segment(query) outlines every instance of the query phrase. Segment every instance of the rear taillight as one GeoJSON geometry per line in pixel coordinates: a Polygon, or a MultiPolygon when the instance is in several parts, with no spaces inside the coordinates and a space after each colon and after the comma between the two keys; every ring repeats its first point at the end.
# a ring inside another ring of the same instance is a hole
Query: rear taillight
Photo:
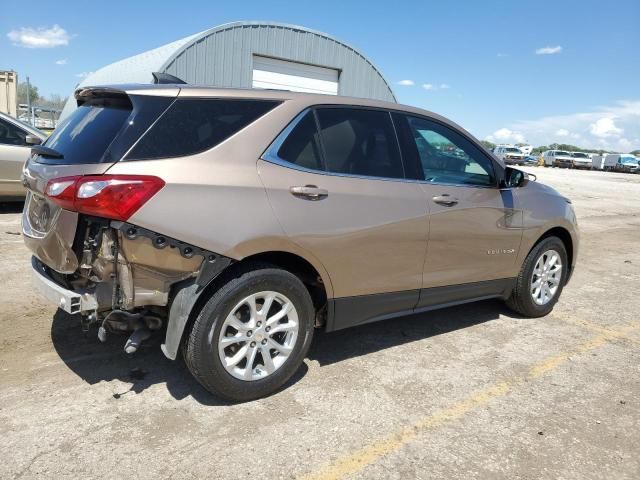
{"type": "Polygon", "coordinates": [[[81,213],[112,219],[126,221],[145,203],[166,184],[163,180],[154,176],[126,175],[101,175],[97,176],[81,176],[57,178],[49,181],[45,190],[45,194],[49,199],[63,208],[81,213]]]}

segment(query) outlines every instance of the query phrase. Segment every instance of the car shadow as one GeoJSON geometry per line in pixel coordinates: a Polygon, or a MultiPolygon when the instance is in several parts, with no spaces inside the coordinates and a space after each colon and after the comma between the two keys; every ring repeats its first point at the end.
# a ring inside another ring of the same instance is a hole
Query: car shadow
{"type": "Polygon", "coordinates": [[[0,214],[9,214],[22,213],[24,206],[24,201],[10,201],[8,202],[0,202],[0,214]]]}
{"type": "Polygon", "coordinates": [[[502,301],[488,300],[469,304],[399,317],[395,319],[367,324],[347,329],[328,333],[317,330],[308,358],[315,360],[322,366],[328,365],[355,357],[366,355],[390,348],[440,335],[497,319],[507,310],[502,301]]]}
{"type": "MultiPolygon", "coordinates": [[[[181,358],[176,361],[168,360],[160,350],[162,335],[158,335],[145,342],[137,353],[128,356],[123,350],[127,336],[109,335],[105,344],[98,341],[95,327],[85,335],[81,334],[80,317],[58,310],[54,316],[51,329],[52,342],[59,356],[69,369],[90,385],[105,381],[118,380],[124,384],[122,390],[113,393],[114,398],[141,393],[152,385],[164,383],[170,395],[179,400],[190,396],[199,403],[209,406],[218,406],[231,404],[212,395],[193,378],[181,358]]],[[[322,366],[333,364],[350,358],[366,355],[389,348],[447,333],[496,319],[506,310],[503,304],[497,301],[487,301],[407,316],[391,320],[363,325],[340,331],[328,333],[317,331],[307,358],[317,361],[322,366]]],[[[305,363],[281,389],[286,389],[304,377],[309,368],[305,363]]]]}

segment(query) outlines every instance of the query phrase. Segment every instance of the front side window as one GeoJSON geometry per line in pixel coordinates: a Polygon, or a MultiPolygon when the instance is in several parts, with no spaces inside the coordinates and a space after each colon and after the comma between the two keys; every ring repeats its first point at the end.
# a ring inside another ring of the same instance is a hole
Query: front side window
{"type": "Polygon", "coordinates": [[[265,100],[183,98],[176,100],[155,124],[134,147],[127,156],[128,160],[141,160],[177,157],[195,154],[211,149],[273,109],[280,102],[265,100]]]}
{"type": "Polygon", "coordinates": [[[404,120],[408,125],[409,133],[417,150],[418,156],[424,175],[424,180],[434,183],[485,186],[495,186],[495,179],[491,160],[468,140],[460,134],[442,124],[422,118],[406,116],[404,120]]]}
{"type": "Polygon", "coordinates": [[[19,128],[13,124],[0,118],[0,144],[20,146],[26,145],[26,140],[27,132],[19,128]]]}
{"type": "Polygon", "coordinates": [[[389,113],[384,111],[353,108],[343,108],[317,108],[321,142],[323,147],[326,170],[333,173],[386,178],[404,178],[404,171],[393,127],[389,113]]]}

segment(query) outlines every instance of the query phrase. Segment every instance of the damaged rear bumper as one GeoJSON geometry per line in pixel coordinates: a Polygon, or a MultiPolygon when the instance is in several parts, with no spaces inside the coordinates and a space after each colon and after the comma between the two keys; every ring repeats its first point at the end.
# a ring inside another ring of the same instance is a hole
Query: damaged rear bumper
{"type": "Polygon", "coordinates": [[[75,291],[67,289],[60,285],[47,273],[47,269],[42,262],[33,256],[31,261],[32,265],[32,274],[34,286],[42,295],[59,308],[70,314],[79,314],[96,311],[98,307],[98,302],[94,293],[87,291],[75,291]]]}

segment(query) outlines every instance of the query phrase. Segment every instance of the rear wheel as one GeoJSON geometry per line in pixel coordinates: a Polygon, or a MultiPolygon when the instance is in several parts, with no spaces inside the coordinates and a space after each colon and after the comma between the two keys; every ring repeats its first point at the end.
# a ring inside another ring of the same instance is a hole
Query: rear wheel
{"type": "Polygon", "coordinates": [[[196,379],[208,390],[219,397],[235,401],[253,400],[273,393],[287,381],[301,365],[311,343],[314,325],[314,308],[308,290],[296,276],[286,271],[275,268],[266,267],[242,272],[214,293],[204,306],[197,317],[189,334],[183,353],[187,366],[196,379]]]}
{"type": "Polygon", "coordinates": [[[566,249],[563,242],[557,237],[551,236],[540,241],[531,251],[526,258],[521,269],[511,296],[507,301],[507,305],[519,314],[529,317],[539,317],[549,314],[561,295],[568,266],[566,249]]]}

